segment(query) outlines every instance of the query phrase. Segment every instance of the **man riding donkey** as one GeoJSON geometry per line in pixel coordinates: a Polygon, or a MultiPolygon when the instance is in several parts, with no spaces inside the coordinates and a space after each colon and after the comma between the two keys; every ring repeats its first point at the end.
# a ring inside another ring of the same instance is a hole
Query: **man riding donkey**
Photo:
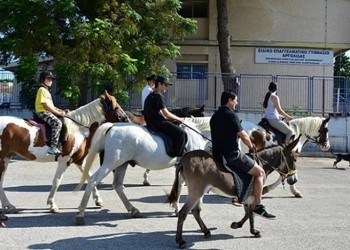
{"type": "Polygon", "coordinates": [[[144,104],[144,117],[148,127],[155,132],[161,132],[171,137],[173,142],[174,148],[174,156],[182,156],[184,151],[185,146],[187,137],[184,130],[174,123],[174,121],[180,124],[184,122],[184,118],[180,118],[169,111],[166,106],[165,101],[163,94],[167,91],[168,87],[173,85],[168,78],[161,76],[156,77],[154,90],[147,97],[144,104]]]}
{"type": "Polygon", "coordinates": [[[238,117],[234,111],[237,104],[237,96],[234,92],[228,91],[224,91],[221,96],[221,105],[217,111],[213,115],[210,121],[210,126],[211,130],[213,155],[214,159],[220,162],[225,162],[224,164],[228,171],[233,172],[237,169],[254,177],[253,183],[253,187],[255,198],[255,206],[254,213],[268,219],[275,219],[276,216],[267,212],[265,208],[262,204],[262,194],[264,181],[266,177],[263,168],[256,163],[252,158],[244,154],[242,156],[239,146],[239,138],[248,146],[251,151],[254,151],[254,145],[251,141],[249,136],[243,129],[238,117]]]}

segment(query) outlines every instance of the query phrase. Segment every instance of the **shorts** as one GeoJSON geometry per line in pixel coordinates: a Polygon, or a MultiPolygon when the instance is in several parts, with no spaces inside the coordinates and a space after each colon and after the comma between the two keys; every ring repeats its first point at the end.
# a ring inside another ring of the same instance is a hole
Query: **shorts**
{"type": "Polygon", "coordinates": [[[246,173],[247,173],[254,167],[256,163],[253,159],[246,155],[245,153],[243,156],[239,150],[238,156],[234,158],[229,158],[225,159],[226,161],[226,165],[231,168],[237,168],[246,173]]]}

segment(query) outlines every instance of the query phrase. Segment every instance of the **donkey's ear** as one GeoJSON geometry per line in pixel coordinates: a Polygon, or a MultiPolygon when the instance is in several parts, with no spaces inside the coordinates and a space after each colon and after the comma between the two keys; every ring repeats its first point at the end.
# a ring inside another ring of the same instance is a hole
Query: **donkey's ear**
{"type": "MultiPolygon", "coordinates": [[[[298,144],[301,136],[301,134],[300,134],[297,139],[296,139],[291,142],[291,139],[289,142],[287,146],[287,148],[289,148],[291,150],[298,144]]],[[[295,136],[293,135],[292,137],[294,138],[295,136]]]]}

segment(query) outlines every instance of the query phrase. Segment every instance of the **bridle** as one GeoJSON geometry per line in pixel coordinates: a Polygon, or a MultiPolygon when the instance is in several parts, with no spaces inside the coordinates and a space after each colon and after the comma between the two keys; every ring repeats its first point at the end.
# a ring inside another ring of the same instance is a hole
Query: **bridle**
{"type": "Polygon", "coordinates": [[[323,122],[319,130],[318,131],[318,136],[310,137],[312,136],[306,135],[307,141],[305,142],[310,141],[312,143],[313,143],[317,144],[321,146],[326,146],[328,142],[328,135],[327,135],[329,130],[328,129],[325,125],[323,122]]]}
{"type": "Polygon", "coordinates": [[[253,151],[253,156],[257,162],[262,164],[264,167],[264,165],[268,165],[270,167],[275,171],[279,173],[282,178],[282,183],[284,186],[284,181],[290,176],[295,175],[297,172],[297,170],[290,167],[287,161],[285,154],[284,155],[283,150],[280,145],[279,147],[281,151],[280,153],[281,159],[280,161],[282,165],[283,161],[287,167],[287,172],[284,172],[280,170],[280,169],[273,166],[267,161],[261,158],[256,151],[254,153],[253,151]]]}
{"type": "Polygon", "coordinates": [[[114,113],[114,115],[117,121],[117,122],[124,121],[129,121],[128,118],[128,117],[125,112],[124,110],[120,116],[116,111],[116,110],[120,109],[117,107],[114,109],[110,106],[106,100],[107,99],[102,99],[101,102],[107,113],[115,112],[114,113]]]}

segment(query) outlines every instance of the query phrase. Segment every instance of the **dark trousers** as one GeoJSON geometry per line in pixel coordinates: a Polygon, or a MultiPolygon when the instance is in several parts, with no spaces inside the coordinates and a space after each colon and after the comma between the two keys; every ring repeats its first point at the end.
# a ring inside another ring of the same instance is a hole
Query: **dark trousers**
{"type": "Polygon", "coordinates": [[[158,124],[151,124],[154,126],[152,126],[157,132],[161,132],[171,137],[173,141],[175,151],[178,156],[182,156],[184,147],[186,142],[186,132],[181,128],[177,125],[171,122],[167,121],[164,121],[158,124]]]}

